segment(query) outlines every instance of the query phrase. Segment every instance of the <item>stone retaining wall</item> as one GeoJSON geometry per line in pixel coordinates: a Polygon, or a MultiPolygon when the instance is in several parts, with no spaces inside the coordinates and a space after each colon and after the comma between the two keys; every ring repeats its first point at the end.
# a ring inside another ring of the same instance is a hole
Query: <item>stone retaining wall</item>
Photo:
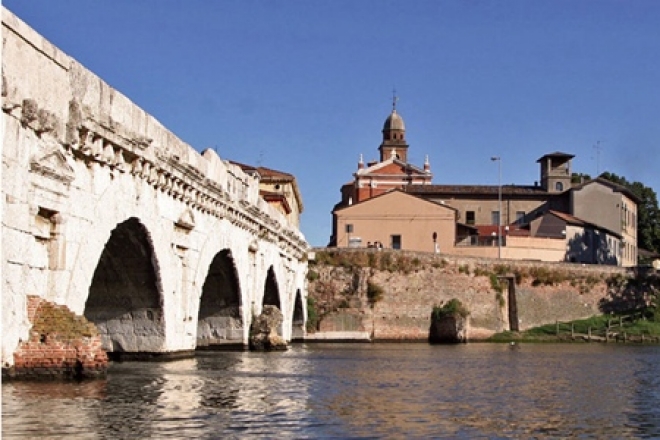
{"type": "Polygon", "coordinates": [[[497,275],[505,275],[517,280],[515,290],[518,325],[521,330],[549,323],[585,318],[602,313],[601,307],[613,293],[613,281],[631,276],[625,269],[616,267],[459,257],[437,254],[393,251],[317,249],[314,261],[310,261],[309,295],[315,299],[321,320],[317,329],[322,332],[367,331],[377,340],[428,340],[433,308],[457,297],[469,310],[467,337],[472,340],[486,338],[495,333],[510,329],[508,288],[506,282],[498,280],[497,275]],[[370,283],[373,297],[374,285],[383,290],[379,298],[369,298],[370,283]],[[326,251],[333,254],[328,259],[326,251]]]}

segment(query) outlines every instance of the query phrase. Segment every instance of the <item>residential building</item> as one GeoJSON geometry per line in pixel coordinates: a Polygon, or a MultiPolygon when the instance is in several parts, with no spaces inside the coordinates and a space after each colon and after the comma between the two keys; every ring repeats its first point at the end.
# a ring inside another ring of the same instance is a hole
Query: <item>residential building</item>
{"type": "Polygon", "coordinates": [[[260,166],[256,167],[232,161],[229,162],[239,166],[245,172],[259,179],[259,191],[260,195],[263,199],[282,213],[293,226],[299,229],[300,223],[300,216],[303,211],[303,206],[302,197],[295,177],[291,174],[260,166]]]}
{"type": "Polygon", "coordinates": [[[366,247],[375,241],[389,248],[443,253],[484,257],[635,266],[637,261],[637,198],[627,188],[600,178],[573,184],[571,164],[574,155],[558,151],[544,155],[538,159],[540,179],[532,185],[433,185],[428,156],[422,168],[407,163],[409,145],[405,142],[405,123],[394,106],[383,127],[383,140],[379,148],[380,160],[364,164],[361,156],[352,180],[341,187],[342,200],[333,208],[333,231],[329,246],[346,247],[366,247]],[[454,226],[448,225],[452,217],[454,226]]]}

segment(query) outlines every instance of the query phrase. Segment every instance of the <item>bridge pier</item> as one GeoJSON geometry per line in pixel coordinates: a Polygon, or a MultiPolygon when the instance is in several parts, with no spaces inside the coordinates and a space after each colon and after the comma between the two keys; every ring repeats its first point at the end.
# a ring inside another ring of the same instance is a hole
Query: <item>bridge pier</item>
{"type": "Polygon", "coordinates": [[[298,229],[259,195],[259,178],[222,159],[211,149],[199,154],[124,96],[49,43],[12,14],[3,9],[3,73],[2,120],[3,125],[2,224],[3,319],[2,366],[12,366],[15,348],[28,339],[31,326],[27,313],[27,295],[35,295],[88,318],[98,327],[104,348],[111,353],[186,353],[200,346],[247,345],[250,322],[265,305],[277,305],[283,313],[282,338],[291,340],[294,322],[298,333],[306,315],[307,243],[298,229]]]}

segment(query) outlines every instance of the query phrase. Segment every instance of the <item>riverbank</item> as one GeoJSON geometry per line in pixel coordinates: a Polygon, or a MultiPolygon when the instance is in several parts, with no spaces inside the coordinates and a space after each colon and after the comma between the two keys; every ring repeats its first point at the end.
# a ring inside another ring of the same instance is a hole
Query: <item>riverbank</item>
{"type": "Polygon", "coordinates": [[[520,332],[500,332],[487,339],[491,342],[582,342],[647,343],[656,344],[660,343],[660,322],[656,321],[656,315],[652,309],[648,309],[634,314],[622,315],[604,315],[596,316],[586,319],[567,322],[557,322],[520,332]]]}
{"type": "MultiPolygon", "coordinates": [[[[644,273],[619,267],[524,261],[493,260],[401,251],[392,251],[319,249],[309,262],[308,283],[308,333],[327,333],[352,332],[367,333],[372,341],[424,341],[428,339],[433,310],[457,299],[464,305],[468,314],[465,340],[484,341],[506,332],[525,332],[550,323],[577,321],[601,314],[614,315],[651,306],[660,284],[658,273],[644,273]]],[[[642,333],[627,332],[622,338],[642,333]]],[[[650,336],[658,336],[660,332],[645,332],[650,336]]],[[[590,340],[597,340],[599,335],[594,332],[590,340]]],[[[589,336],[587,329],[576,332],[589,336]]],[[[509,335],[500,337],[510,340],[515,338],[509,335]]],[[[535,340],[544,339],[536,334],[535,340]]]]}

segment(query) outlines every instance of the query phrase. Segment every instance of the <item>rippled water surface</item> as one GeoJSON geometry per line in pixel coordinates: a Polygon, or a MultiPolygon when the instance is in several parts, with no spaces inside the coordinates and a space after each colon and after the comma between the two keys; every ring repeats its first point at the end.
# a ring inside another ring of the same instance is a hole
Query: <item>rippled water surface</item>
{"type": "Polygon", "coordinates": [[[321,345],[297,345],[284,353],[216,352],[198,354],[196,358],[164,363],[114,363],[106,380],[75,383],[44,382],[40,383],[9,382],[2,385],[2,436],[10,438],[296,438],[660,438],[660,346],[585,345],[528,345],[472,344],[453,346],[431,346],[424,344],[325,344],[321,345]]]}

